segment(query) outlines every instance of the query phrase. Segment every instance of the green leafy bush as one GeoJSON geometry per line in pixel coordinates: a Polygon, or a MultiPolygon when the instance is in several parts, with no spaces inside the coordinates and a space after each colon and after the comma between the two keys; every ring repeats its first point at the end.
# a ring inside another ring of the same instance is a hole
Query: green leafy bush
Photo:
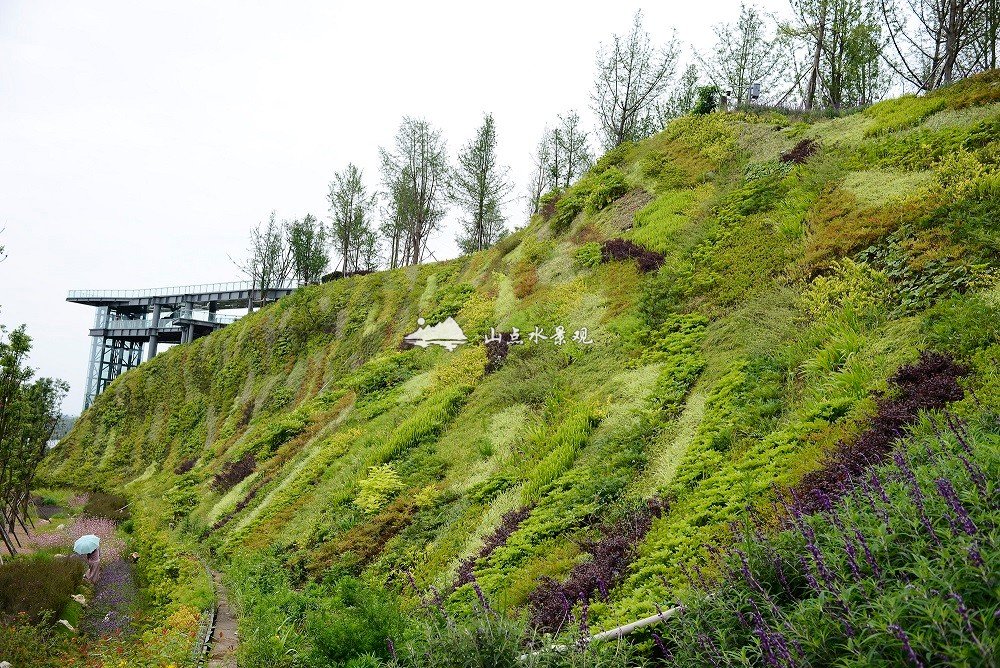
{"type": "Polygon", "coordinates": [[[35,625],[26,623],[8,624],[0,624],[0,655],[13,666],[29,666],[33,668],[63,668],[75,659],[76,649],[74,645],[75,639],[70,635],[51,628],[48,618],[35,625]]]}
{"type": "Polygon", "coordinates": [[[188,516],[197,505],[201,496],[197,487],[197,481],[190,476],[184,476],[179,478],[176,484],[167,490],[163,495],[163,499],[170,510],[172,519],[176,521],[188,516]]]}
{"type": "Polygon", "coordinates": [[[699,315],[678,315],[668,317],[657,329],[644,331],[639,337],[644,349],[637,363],[660,363],[661,367],[651,399],[656,408],[675,414],[681,407],[688,392],[707,364],[700,350],[708,320],[699,315]]]}
{"type": "Polygon", "coordinates": [[[884,311],[884,304],[890,297],[890,287],[888,277],[883,273],[875,270],[866,264],[846,258],[842,261],[834,262],[832,273],[815,277],[803,292],[800,299],[803,308],[810,317],[817,318],[824,317],[839,309],[847,309],[859,316],[865,316],[884,311]]]}
{"type": "Polygon", "coordinates": [[[343,386],[354,390],[360,395],[370,395],[388,389],[397,385],[413,375],[416,365],[413,355],[408,352],[395,352],[383,355],[367,362],[343,381],[343,386]]]}
{"type": "Polygon", "coordinates": [[[557,202],[555,206],[555,214],[550,218],[553,229],[557,234],[566,231],[571,225],[573,221],[584,209],[587,204],[588,199],[586,193],[578,192],[574,191],[564,197],[557,202]]]}
{"type": "Polygon", "coordinates": [[[589,242],[579,247],[574,253],[574,261],[577,266],[583,268],[595,268],[600,265],[602,260],[601,251],[601,245],[596,242],[589,242]]]}
{"type": "Polygon", "coordinates": [[[608,151],[596,161],[587,174],[594,176],[601,176],[613,168],[619,168],[625,164],[630,154],[634,149],[636,145],[632,142],[627,141],[608,151]]]}
{"type": "Polygon", "coordinates": [[[699,115],[709,114],[715,111],[718,107],[719,87],[715,85],[709,85],[707,86],[702,86],[697,89],[697,98],[692,113],[699,115]]]}
{"type": "Polygon", "coordinates": [[[545,221],[549,220],[556,212],[556,206],[562,195],[562,191],[558,188],[542,195],[539,199],[539,211],[545,221]]]}
{"type": "Polygon", "coordinates": [[[430,323],[438,323],[450,317],[456,316],[476,289],[470,283],[456,283],[449,285],[437,294],[437,306],[425,319],[430,323]]]}
{"type": "Polygon", "coordinates": [[[637,650],[624,641],[596,643],[587,647],[554,649],[551,638],[534,637],[519,620],[511,620],[486,610],[470,622],[457,624],[437,615],[430,615],[423,619],[416,631],[406,643],[398,647],[398,666],[408,668],[622,668],[641,665],[637,650]],[[527,651],[540,646],[542,651],[527,651]],[[524,639],[528,640],[526,649],[524,639]]]}
{"type": "Polygon", "coordinates": [[[403,488],[402,482],[394,467],[389,464],[378,466],[373,466],[369,468],[367,477],[359,482],[359,492],[354,502],[356,506],[365,512],[371,514],[376,512],[382,508],[394,494],[403,488]]]}
{"type": "Polygon", "coordinates": [[[391,643],[400,641],[407,623],[393,596],[382,590],[374,590],[355,578],[345,577],[326,587],[320,608],[310,612],[306,618],[304,632],[312,641],[311,656],[316,665],[337,667],[370,665],[369,656],[376,659],[374,665],[382,665],[392,658],[391,643]]]}
{"type": "Polygon", "coordinates": [[[587,208],[592,211],[599,211],[605,208],[628,192],[629,186],[623,173],[615,167],[611,167],[601,174],[597,181],[592,187],[587,200],[587,208]]]}

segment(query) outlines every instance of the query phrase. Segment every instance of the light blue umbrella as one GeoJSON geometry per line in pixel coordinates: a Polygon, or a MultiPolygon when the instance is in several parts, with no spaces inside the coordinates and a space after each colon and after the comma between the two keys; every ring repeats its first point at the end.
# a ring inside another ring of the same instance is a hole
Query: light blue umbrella
{"type": "Polygon", "coordinates": [[[73,549],[77,554],[84,555],[90,554],[99,547],[100,539],[97,535],[89,534],[82,536],[75,541],[73,549]]]}

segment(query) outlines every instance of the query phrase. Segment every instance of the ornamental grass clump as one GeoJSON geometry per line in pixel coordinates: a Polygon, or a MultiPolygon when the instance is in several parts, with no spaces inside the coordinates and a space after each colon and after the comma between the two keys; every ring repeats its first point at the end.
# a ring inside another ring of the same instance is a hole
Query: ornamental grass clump
{"type": "Polygon", "coordinates": [[[54,622],[82,583],[84,568],[83,562],[75,558],[54,558],[42,555],[31,555],[25,558],[11,561],[0,566],[0,614],[11,617],[23,614],[32,625],[45,620],[54,622]]]}
{"type": "MultiPolygon", "coordinates": [[[[229,521],[248,506],[256,497],[263,488],[270,482],[270,478],[262,478],[253,485],[244,497],[237,503],[233,509],[221,517],[212,525],[211,530],[214,531],[218,530],[225,526],[229,521]]],[[[209,532],[205,532],[206,538],[209,532]]]]}

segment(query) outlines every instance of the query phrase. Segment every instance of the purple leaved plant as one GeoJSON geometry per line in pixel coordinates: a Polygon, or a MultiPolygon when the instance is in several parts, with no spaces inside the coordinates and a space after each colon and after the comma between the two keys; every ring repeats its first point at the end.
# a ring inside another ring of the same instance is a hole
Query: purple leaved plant
{"type": "Polygon", "coordinates": [[[666,502],[653,498],[642,508],[627,514],[617,520],[602,527],[600,539],[585,542],[583,546],[591,559],[575,566],[566,580],[561,583],[551,578],[542,578],[537,587],[529,596],[530,618],[533,626],[541,632],[556,632],[565,627],[570,610],[577,602],[590,601],[597,595],[606,600],[610,591],[621,579],[635,556],[635,549],[649,530],[654,519],[663,515],[669,506],[666,502]]]}

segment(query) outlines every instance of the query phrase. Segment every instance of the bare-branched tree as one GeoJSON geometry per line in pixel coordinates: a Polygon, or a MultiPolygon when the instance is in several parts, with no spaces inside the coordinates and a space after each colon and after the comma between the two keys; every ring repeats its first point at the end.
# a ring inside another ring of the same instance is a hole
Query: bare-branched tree
{"type": "Polygon", "coordinates": [[[234,264],[246,275],[250,282],[248,310],[252,311],[256,305],[264,305],[268,298],[268,291],[286,286],[292,273],[293,263],[292,249],[286,241],[285,226],[277,221],[275,212],[272,212],[267,223],[258,224],[251,232],[250,243],[246,257],[242,260],[233,260],[234,264]]]}
{"type": "Polygon", "coordinates": [[[669,121],[673,119],[691,112],[695,105],[699,83],[699,72],[697,66],[692,63],[685,68],[684,72],[663,101],[656,104],[656,116],[658,120],[658,129],[663,130],[669,121]]]}
{"type": "Polygon", "coordinates": [[[908,83],[923,91],[929,91],[953,81],[991,63],[995,66],[998,10],[996,0],[878,0],[880,12],[892,46],[892,57],[887,59],[891,67],[908,83]]]}
{"type": "Polygon", "coordinates": [[[599,120],[602,141],[608,150],[625,142],[639,140],[650,134],[656,127],[655,112],[656,103],[668,88],[676,66],[679,50],[676,38],[672,38],[662,45],[654,45],[648,32],[644,30],[641,12],[636,12],[630,33],[626,35],[613,35],[611,43],[600,46],[597,57],[597,72],[592,99],[593,108],[599,120]]]}
{"type": "Polygon", "coordinates": [[[540,197],[551,189],[554,181],[550,169],[552,158],[551,144],[549,140],[550,131],[547,127],[543,133],[543,137],[539,142],[532,157],[532,166],[531,179],[529,183],[527,196],[528,202],[527,212],[529,217],[538,213],[540,197]]]}
{"type": "Polygon", "coordinates": [[[571,183],[585,172],[592,165],[592,157],[589,145],[590,141],[589,134],[582,126],[579,115],[574,109],[557,117],[557,123],[550,135],[550,153],[551,157],[550,170],[554,186],[558,188],[568,188],[571,183]]]}
{"type": "Polygon", "coordinates": [[[967,48],[960,53],[958,65],[964,77],[979,72],[998,68],[998,42],[1000,38],[998,31],[1000,27],[1000,0],[985,0],[984,5],[979,13],[978,23],[972,28],[973,36],[967,48]]]}
{"type": "Polygon", "coordinates": [[[796,51],[805,51],[804,68],[791,68],[800,71],[797,82],[804,82],[802,93],[803,104],[808,110],[821,106],[838,108],[871,104],[883,95],[888,87],[888,79],[882,65],[883,40],[881,26],[874,0],[790,0],[794,18],[791,23],[783,26],[783,34],[791,39],[796,51]]]}
{"type": "Polygon", "coordinates": [[[743,4],[736,23],[721,23],[714,26],[715,43],[710,53],[698,53],[697,57],[708,79],[722,91],[732,91],[737,107],[751,102],[751,89],[756,83],[763,98],[771,97],[776,83],[785,75],[786,49],[774,21],[754,6],[743,4]]]}

